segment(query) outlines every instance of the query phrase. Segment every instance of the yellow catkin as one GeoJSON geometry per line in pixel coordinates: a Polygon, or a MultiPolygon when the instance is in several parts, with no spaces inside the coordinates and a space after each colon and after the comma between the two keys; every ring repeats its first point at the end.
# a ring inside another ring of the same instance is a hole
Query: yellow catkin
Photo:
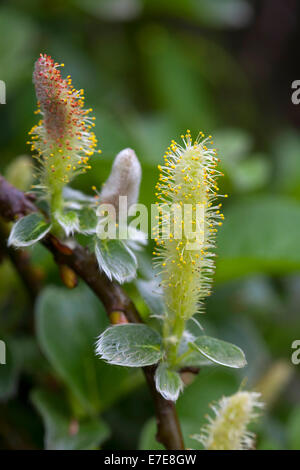
{"type": "Polygon", "coordinates": [[[222,174],[217,169],[218,160],[216,149],[211,148],[211,136],[206,137],[201,131],[197,139],[193,141],[189,130],[182,137],[183,144],[179,145],[173,140],[164,157],[164,164],[158,166],[160,173],[159,180],[156,187],[159,206],[161,212],[154,233],[156,248],[154,252],[154,264],[161,278],[166,306],[165,336],[178,337],[182,334],[185,322],[201,309],[203,299],[210,294],[211,286],[211,280],[214,270],[214,251],[217,228],[221,225],[224,217],[221,211],[221,204],[217,203],[218,189],[217,178],[222,174]],[[191,226],[199,235],[199,241],[190,250],[193,239],[185,233],[185,214],[190,215],[191,226]],[[182,220],[178,220],[176,210],[182,208],[182,220]],[[162,231],[170,225],[170,233],[166,236],[162,231]],[[181,223],[182,229],[182,236],[178,238],[178,227],[181,223]],[[199,207],[201,216],[196,219],[197,207],[199,207]]]}
{"type": "Polygon", "coordinates": [[[250,422],[258,416],[256,409],[264,406],[259,400],[260,394],[254,392],[240,391],[231,396],[222,398],[216,406],[211,406],[215,414],[213,418],[208,416],[208,424],[204,426],[200,435],[195,435],[192,437],[201,442],[206,450],[244,450],[253,448],[254,442],[254,434],[249,432],[247,428],[250,422]]]}

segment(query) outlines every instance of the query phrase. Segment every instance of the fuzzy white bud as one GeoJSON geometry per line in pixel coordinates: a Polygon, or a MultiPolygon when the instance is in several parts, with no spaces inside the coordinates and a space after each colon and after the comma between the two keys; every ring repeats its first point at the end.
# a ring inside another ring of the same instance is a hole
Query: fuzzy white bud
{"type": "Polygon", "coordinates": [[[130,148],[126,148],[117,154],[113,164],[111,172],[101,191],[100,198],[101,204],[112,204],[118,213],[119,203],[119,196],[127,196],[127,202],[128,208],[138,201],[139,190],[141,178],[141,165],[134,151],[130,148]]]}

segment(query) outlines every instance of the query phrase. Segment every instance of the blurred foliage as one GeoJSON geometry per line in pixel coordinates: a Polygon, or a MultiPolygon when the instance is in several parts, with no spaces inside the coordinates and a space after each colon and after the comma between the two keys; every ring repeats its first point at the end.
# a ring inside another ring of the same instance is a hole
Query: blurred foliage
{"type": "MultiPolygon", "coordinates": [[[[74,186],[91,194],[91,185],[100,186],[108,174],[114,155],[125,147],[134,147],[141,161],[144,175],[140,200],[149,206],[154,202],[154,187],[158,174],[156,167],[170,141],[189,128],[196,137],[199,130],[213,134],[225,175],[220,190],[230,195],[224,204],[225,222],[219,234],[216,282],[213,295],[207,303],[207,313],[201,319],[207,333],[217,335],[242,347],[246,353],[248,365],[243,371],[224,371],[217,367],[203,369],[197,378],[188,377],[189,384],[177,404],[188,448],[199,445],[188,436],[199,431],[211,402],[236,391],[240,385],[263,390],[267,401],[265,410],[256,426],[258,448],[300,449],[300,368],[290,363],[291,343],[299,337],[300,261],[298,244],[300,228],[300,134],[295,125],[295,109],[291,109],[289,91],[294,60],[282,38],[280,62],[276,62],[268,47],[278,23],[268,3],[241,0],[69,0],[62,2],[56,0],[3,0],[0,6],[0,79],[7,83],[7,104],[0,107],[0,170],[21,189],[28,189],[31,181],[26,154],[27,132],[36,121],[34,113],[36,104],[31,78],[33,63],[42,51],[65,63],[64,73],[72,75],[74,85],[85,89],[87,106],[93,106],[96,117],[96,132],[103,154],[93,160],[93,171],[73,182],[74,186]],[[264,27],[261,37],[259,25],[264,27]]],[[[40,246],[29,251],[33,264],[40,271],[45,287],[37,300],[34,314],[31,302],[14,268],[6,258],[0,266],[0,337],[7,343],[7,366],[0,366],[0,448],[92,449],[157,448],[152,402],[140,372],[107,365],[93,356],[96,336],[108,325],[103,308],[87,288],[81,285],[71,292],[61,287],[56,267],[49,254],[40,246]]],[[[149,312],[135,286],[128,284],[127,289],[145,318],[149,312]]],[[[146,280],[151,276],[150,255],[141,255],[140,275],[146,280]]],[[[293,41],[295,28],[289,29],[289,40],[293,41]]],[[[278,27],[277,42],[283,33],[278,27]]]]}

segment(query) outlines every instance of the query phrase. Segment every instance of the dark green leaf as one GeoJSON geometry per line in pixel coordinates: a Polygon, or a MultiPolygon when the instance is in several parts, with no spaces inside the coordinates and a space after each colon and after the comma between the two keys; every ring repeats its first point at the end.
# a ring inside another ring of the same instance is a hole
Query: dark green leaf
{"type": "Polygon", "coordinates": [[[97,448],[109,435],[109,431],[107,425],[99,418],[88,418],[84,420],[77,420],[71,417],[70,413],[68,413],[68,404],[63,400],[61,396],[56,396],[52,393],[41,390],[36,390],[31,394],[31,398],[35,406],[43,418],[45,429],[45,436],[44,441],[46,450],[91,450],[97,448]]]}
{"type": "Polygon", "coordinates": [[[42,349],[54,368],[84,407],[90,412],[94,412],[106,407],[137,384],[140,380],[140,376],[132,373],[123,368],[113,368],[101,361],[95,356],[94,347],[96,336],[107,327],[108,322],[103,308],[96,297],[85,287],[81,286],[71,291],[67,289],[49,286],[45,289],[39,297],[36,306],[37,336],[42,349]]]}

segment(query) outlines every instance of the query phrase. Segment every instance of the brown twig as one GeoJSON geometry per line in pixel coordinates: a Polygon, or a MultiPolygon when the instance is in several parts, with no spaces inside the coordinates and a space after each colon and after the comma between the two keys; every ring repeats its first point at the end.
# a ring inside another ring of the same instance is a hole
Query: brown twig
{"type": "Polygon", "coordinates": [[[24,193],[19,190],[6,181],[4,177],[0,174],[0,212],[2,217],[7,220],[13,220],[26,214],[31,212],[35,212],[38,210],[35,205],[31,202],[29,198],[24,195],[24,193]]]}
{"type": "Polygon", "coordinates": [[[6,254],[14,266],[20,277],[29,295],[31,302],[33,303],[40,289],[41,285],[41,279],[37,271],[32,266],[30,262],[30,258],[28,253],[24,251],[20,250],[16,250],[11,247],[7,247],[8,230],[5,224],[0,221],[0,247],[1,251],[4,255],[6,254]]]}
{"type": "MultiPolygon", "coordinates": [[[[62,265],[67,265],[77,273],[90,287],[102,302],[109,317],[112,312],[119,311],[124,313],[128,321],[134,323],[138,323],[142,322],[139,314],[132,302],[120,286],[116,283],[110,281],[104,273],[100,273],[97,264],[95,256],[82,246],[78,245],[71,249],[60,242],[57,238],[50,234],[42,242],[45,247],[52,253],[57,264],[62,265]]],[[[161,443],[169,450],[184,449],[183,439],[175,407],[173,402],[166,400],[156,391],[154,379],[155,366],[143,367],[144,374],[154,402],[157,424],[157,440],[161,443]]],[[[0,215],[7,220],[11,220],[37,210],[36,206],[20,191],[15,188],[0,175],[0,215]]]]}

